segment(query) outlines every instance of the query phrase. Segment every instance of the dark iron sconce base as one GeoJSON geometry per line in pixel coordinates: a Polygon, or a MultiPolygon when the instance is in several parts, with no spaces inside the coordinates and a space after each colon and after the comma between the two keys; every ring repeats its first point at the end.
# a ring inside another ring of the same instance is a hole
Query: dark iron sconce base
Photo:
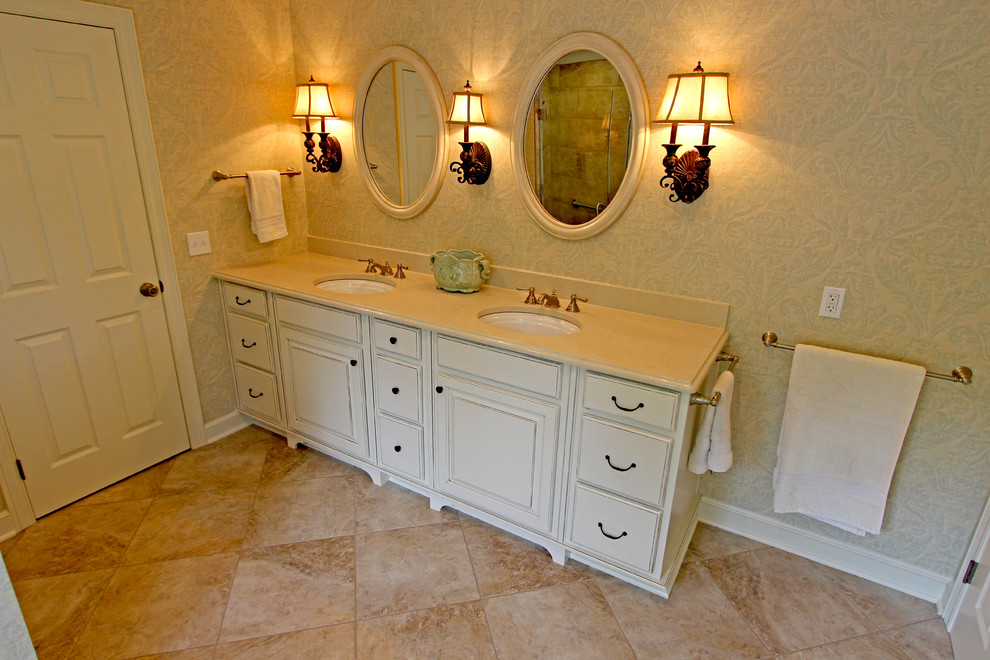
{"type": "Polygon", "coordinates": [[[458,142],[463,147],[460,156],[460,162],[452,162],[449,167],[450,171],[459,173],[458,182],[478,185],[483,184],[487,181],[491,173],[492,166],[490,150],[483,142],[458,142]]]}
{"type": "Polygon", "coordinates": [[[307,151],[306,161],[313,165],[312,172],[338,172],[342,163],[342,151],[339,141],[327,133],[318,133],[320,140],[319,146],[321,154],[318,158],[314,152],[317,143],[313,140],[314,132],[303,132],[305,138],[304,145],[307,151]]]}
{"type": "Polygon", "coordinates": [[[696,145],[696,150],[690,150],[678,158],[676,153],[681,144],[664,144],[667,154],[662,161],[665,168],[666,174],[660,181],[661,187],[673,189],[669,199],[673,202],[681,201],[690,204],[701,196],[709,186],[708,175],[711,162],[708,154],[716,145],[696,145]]]}

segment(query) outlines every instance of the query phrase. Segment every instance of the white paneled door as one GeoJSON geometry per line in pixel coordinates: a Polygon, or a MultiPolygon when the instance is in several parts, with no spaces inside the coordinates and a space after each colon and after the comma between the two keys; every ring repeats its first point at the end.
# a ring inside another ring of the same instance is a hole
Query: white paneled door
{"type": "Polygon", "coordinates": [[[35,516],[42,515],[190,447],[163,306],[147,216],[113,30],[0,13],[0,403],[35,516]]]}

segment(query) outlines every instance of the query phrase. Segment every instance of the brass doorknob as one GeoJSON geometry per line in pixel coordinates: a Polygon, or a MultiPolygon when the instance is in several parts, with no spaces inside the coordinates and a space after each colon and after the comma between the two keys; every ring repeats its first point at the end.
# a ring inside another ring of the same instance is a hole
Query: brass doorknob
{"type": "Polygon", "coordinates": [[[155,297],[159,295],[160,291],[158,286],[149,282],[146,282],[141,285],[139,290],[142,295],[146,297],[155,297]]]}

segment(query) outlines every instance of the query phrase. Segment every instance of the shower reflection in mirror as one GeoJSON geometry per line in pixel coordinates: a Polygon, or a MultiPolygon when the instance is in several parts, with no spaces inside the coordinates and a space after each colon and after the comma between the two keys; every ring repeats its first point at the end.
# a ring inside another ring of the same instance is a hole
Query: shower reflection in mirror
{"type": "Polygon", "coordinates": [[[580,225],[595,217],[607,207],[621,184],[627,168],[631,144],[631,117],[630,101],[621,77],[609,60],[594,51],[579,50],[562,57],[547,73],[532,100],[526,132],[526,166],[531,187],[542,205],[550,215],[566,225],[580,225]]]}

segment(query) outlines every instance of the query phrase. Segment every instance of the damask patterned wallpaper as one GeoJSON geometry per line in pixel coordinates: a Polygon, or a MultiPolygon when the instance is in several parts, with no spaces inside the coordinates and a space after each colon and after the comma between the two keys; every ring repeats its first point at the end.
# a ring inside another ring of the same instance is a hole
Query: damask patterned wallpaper
{"type": "MultiPolygon", "coordinates": [[[[704,494],[751,511],[770,514],[775,456],[791,356],[760,345],[761,332],[774,329],[785,343],[812,342],[924,364],[941,371],[966,363],[977,373],[972,386],[927,381],[897,467],[882,534],[862,539],[795,514],[783,520],[949,576],[956,571],[990,486],[990,359],[990,202],[990,130],[985,109],[990,100],[990,15],[983,0],[816,0],[812,2],[695,0],[636,0],[607,4],[591,0],[480,0],[463,4],[428,0],[290,0],[296,79],[312,75],[329,83],[335,106],[349,120],[363,66],[380,48],[397,43],[414,49],[431,64],[448,98],[467,78],[484,97],[490,127],[471,130],[493,150],[494,174],[485,186],[469,187],[448,176],[433,206],[415,220],[395,220],[380,212],[363,186],[354,158],[350,123],[339,134],[346,158],[339,175],[306,175],[306,203],[311,234],[424,252],[455,246],[481,250],[497,264],[731,303],[729,349],[741,355],[733,410],[735,465],[729,473],[704,478],[704,494]],[[694,205],[671,204],[658,184],[667,129],[654,129],[646,174],[628,211],[605,234],[573,243],[547,235],[527,216],[511,173],[509,139],[515,98],[532,61],[557,38],[583,30],[599,32],[619,42],[637,62],[655,113],[668,73],[689,71],[700,58],[708,71],[730,71],[735,128],[713,128],[712,188],[694,205]],[[823,285],[845,287],[848,292],[841,320],[817,317],[823,285]]],[[[162,92],[154,68],[148,75],[153,94],[162,92]]],[[[273,28],[250,24],[234,26],[267,34],[273,28]]],[[[213,329],[212,308],[197,321],[213,329]]],[[[449,160],[459,151],[453,128],[449,160]]],[[[239,39],[262,46],[253,31],[239,39]]],[[[211,161],[191,171],[197,176],[214,165],[211,161]]],[[[179,112],[202,116],[191,103],[179,112]]]]}

